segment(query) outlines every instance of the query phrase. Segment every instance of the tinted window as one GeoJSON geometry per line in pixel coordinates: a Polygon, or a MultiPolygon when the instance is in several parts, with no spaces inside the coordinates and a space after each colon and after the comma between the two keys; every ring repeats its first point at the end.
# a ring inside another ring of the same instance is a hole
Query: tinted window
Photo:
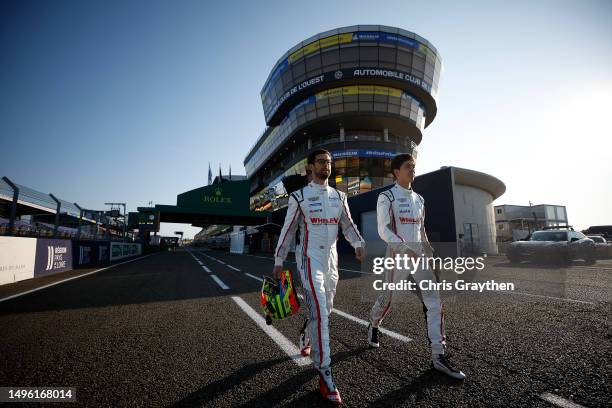
{"type": "Polygon", "coordinates": [[[567,241],[567,231],[537,231],[532,234],[531,239],[533,241],[567,241]]]}

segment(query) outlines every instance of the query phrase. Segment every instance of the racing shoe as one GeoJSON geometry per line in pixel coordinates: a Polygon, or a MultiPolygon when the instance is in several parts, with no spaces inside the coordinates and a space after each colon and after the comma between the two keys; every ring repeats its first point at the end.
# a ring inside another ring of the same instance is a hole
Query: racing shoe
{"type": "Polygon", "coordinates": [[[319,381],[320,391],[324,399],[334,405],[342,405],[342,401],[339,390],[338,390],[333,381],[331,373],[331,370],[328,366],[327,368],[319,370],[319,381]]]}
{"type": "Polygon", "coordinates": [[[438,371],[443,373],[452,378],[459,380],[464,380],[466,377],[464,373],[453,366],[449,360],[445,355],[441,354],[436,355],[432,356],[432,368],[438,371]]]}
{"type": "Polygon", "coordinates": [[[306,319],[300,332],[299,340],[298,345],[299,343],[300,354],[305,357],[310,356],[311,352],[311,343],[310,338],[308,334],[308,324],[309,320],[306,319]]]}
{"type": "Polygon", "coordinates": [[[368,326],[368,342],[371,348],[377,348],[380,346],[379,341],[378,334],[379,336],[379,329],[375,327],[373,327],[371,323],[368,326]]]}

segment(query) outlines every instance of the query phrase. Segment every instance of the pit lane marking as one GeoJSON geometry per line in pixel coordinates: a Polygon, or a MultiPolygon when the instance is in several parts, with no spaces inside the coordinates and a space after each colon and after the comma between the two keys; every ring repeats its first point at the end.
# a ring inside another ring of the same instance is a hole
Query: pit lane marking
{"type": "Polygon", "coordinates": [[[203,253],[202,251],[197,251],[199,252],[203,255],[222,264],[225,265],[227,264],[223,261],[219,259],[208,255],[203,253]]]}
{"type": "MultiPolygon", "coordinates": [[[[241,270],[218,259],[207,255],[199,251],[203,255],[220,263],[236,271],[240,272],[241,270]]],[[[201,263],[199,260],[197,261],[200,263],[201,263]]]]}
{"type": "Polygon", "coordinates": [[[564,398],[551,393],[546,392],[538,396],[542,399],[554,405],[564,408],[586,408],[581,405],[564,398]]]}
{"type": "MultiPolygon", "coordinates": [[[[359,318],[358,318],[340,310],[334,308],[331,313],[335,313],[350,320],[358,323],[366,327],[371,323],[367,321],[359,318]]],[[[410,338],[384,328],[379,328],[379,331],[388,336],[407,343],[414,340],[410,338]]]]}
{"type": "Polygon", "coordinates": [[[217,284],[222,290],[228,290],[229,288],[222,280],[215,275],[213,274],[210,275],[210,276],[217,284]]]}
{"type": "Polygon", "coordinates": [[[257,276],[255,276],[249,273],[245,273],[245,275],[253,279],[263,282],[264,279],[257,276]]]}
{"type": "Polygon", "coordinates": [[[195,255],[188,251],[196,261],[198,261],[204,270],[210,274],[210,276],[215,282],[222,290],[228,290],[230,289],[220,278],[213,274],[211,274],[211,270],[199,262],[198,258],[195,255]]]}
{"type": "Polygon", "coordinates": [[[237,296],[232,296],[232,300],[269,336],[291,359],[295,363],[299,366],[304,366],[312,364],[312,360],[308,357],[301,356],[298,348],[281,333],[276,328],[267,325],[263,316],[262,316],[248,305],[243,299],[237,296]]]}

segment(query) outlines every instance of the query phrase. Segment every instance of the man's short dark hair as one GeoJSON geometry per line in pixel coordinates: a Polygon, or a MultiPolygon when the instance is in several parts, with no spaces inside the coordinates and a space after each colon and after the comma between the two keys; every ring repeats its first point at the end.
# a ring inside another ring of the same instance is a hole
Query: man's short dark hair
{"type": "Polygon", "coordinates": [[[414,161],[413,155],[406,153],[402,154],[395,155],[391,162],[391,169],[392,173],[395,169],[399,170],[403,163],[410,160],[414,161]]]}
{"type": "Polygon", "coordinates": [[[315,162],[316,156],[323,154],[326,154],[330,156],[331,159],[332,157],[332,156],[330,152],[324,149],[318,149],[313,151],[308,155],[307,162],[309,164],[314,164],[315,162]]]}

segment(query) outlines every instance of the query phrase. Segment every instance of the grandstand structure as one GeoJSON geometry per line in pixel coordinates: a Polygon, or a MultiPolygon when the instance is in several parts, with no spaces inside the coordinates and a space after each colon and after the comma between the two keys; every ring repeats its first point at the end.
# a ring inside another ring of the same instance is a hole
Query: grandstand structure
{"type": "Polygon", "coordinates": [[[0,182],[0,235],[6,235],[28,237],[35,237],[113,240],[122,238],[123,230],[123,223],[116,218],[107,216],[103,210],[84,209],[76,203],[72,203],[53,194],[46,194],[26,186],[15,183],[7,177],[1,177],[0,182]]]}

